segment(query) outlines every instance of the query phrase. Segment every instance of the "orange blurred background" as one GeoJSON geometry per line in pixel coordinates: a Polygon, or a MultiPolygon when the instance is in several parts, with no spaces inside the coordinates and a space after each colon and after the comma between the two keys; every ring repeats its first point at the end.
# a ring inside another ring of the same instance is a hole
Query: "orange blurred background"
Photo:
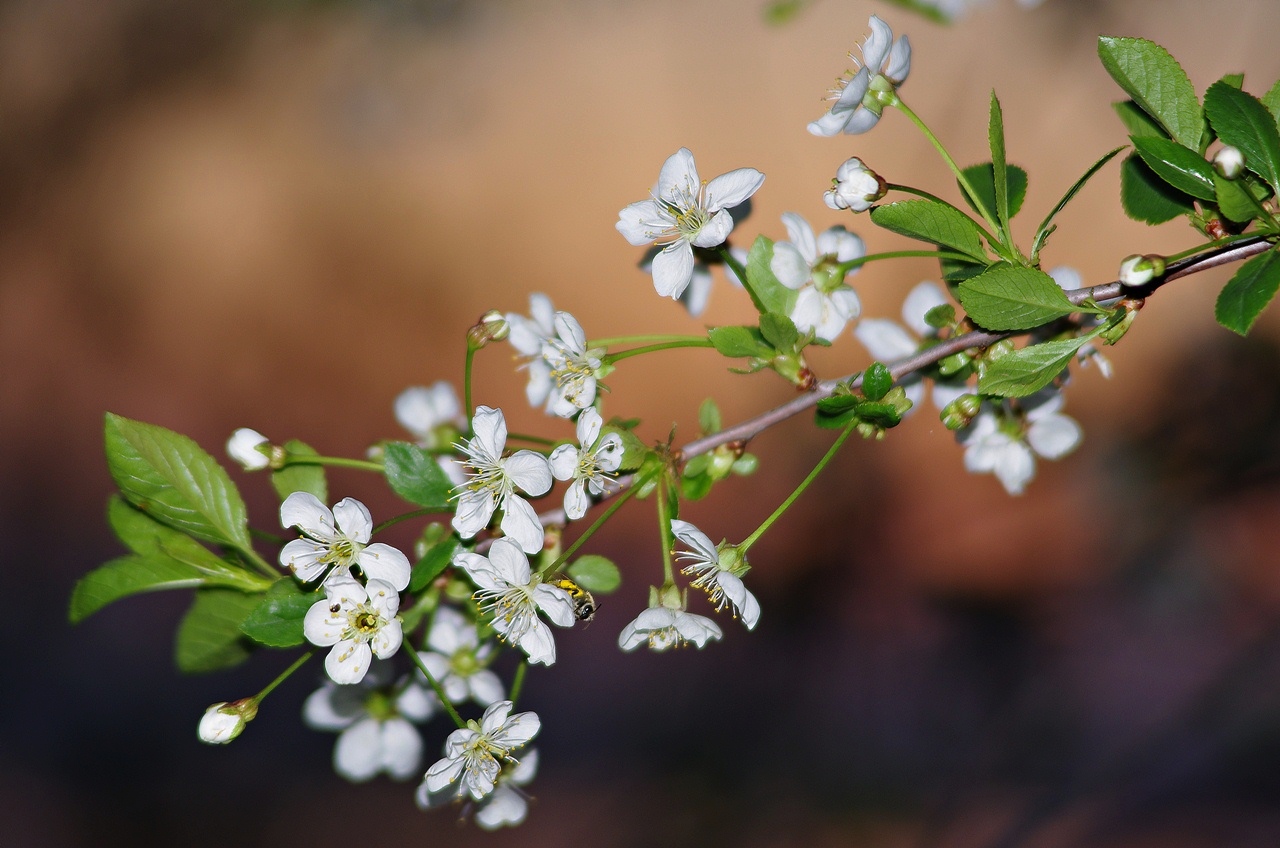
{"type": "MultiPolygon", "coordinates": [[[[256,692],[280,666],[265,656],[230,674],[184,679],[170,662],[171,634],[188,600],[175,594],[128,599],[69,629],[64,606],[75,578],[119,552],[102,516],[111,485],[100,450],[105,410],[183,431],[215,453],[239,425],[345,456],[399,433],[390,404],[404,386],[461,378],[464,329],[486,310],[525,311],[529,291],[544,291],[594,336],[684,332],[751,319],[750,302],[720,278],[700,320],[659,296],[614,225],[619,208],[646,195],[666,155],[689,146],[704,178],[749,165],[768,175],[734,241],[785,237],[778,215],[797,210],[819,229],[843,221],[879,252],[909,245],[823,207],[821,195],[842,159],[857,154],[887,178],[956,198],[942,163],[899,113],[865,136],[818,140],[804,130],[874,12],[911,37],[915,59],[903,94],[965,164],[985,159],[988,90],[1003,101],[1010,159],[1030,171],[1030,193],[1015,232],[1024,240],[1074,177],[1126,137],[1108,104],[1122,96],[1095,59],[1097,34],[1147,36],[1171,49],[1199,89],[1240,69],[1258,95],[1280,74],[1280,17],[1272,0],[1050,0],[1035,11],[997,0],[944,28],[881,3],[819,0],[784,27],[765,25],[760,2],[385,0],[209,4],[185,0],[57,0],[0,7],[0,457],[7,576],[23,583],[0,627],[19,662],[1,705],[0,811],[8,845],[272,845],[379,838],[490,845],[1273,846],[1280,843],[1280,575],[1280,367],[1273,311],[1246,342],[1213,325],[1211,303],[1229,268],[1164,288],[1111,356],[1115,378],[1080,372],[1067,397],[1087,439],[1072,458],[1042,465],[1026,496],[1010,499],[992,478],[965,475],[954,439],[926,409],[880,443],[853,443],[752,555],[751,583],[765,610],[755,634],[729,623],[724,644],[669,656],[619,655],[615,639],[661,574],[650,506],[631,507],[598,540],[627,578],[589,630],[560,634],[560,662],[529,676],[525,701],[543,716],[542,765],[529,822],[513,833],[487,835],[413,808],[411,784],[346,785],[328,769],[332,737],[303,729],[297,711],[318,678],[304,671],[275,693],[241,741],[223,750],[199,745],[193,729],[206,704],[256,692]]],[[[731,375],[713,353],[629,359],[608,381],[607,414],[641,418],[645,440],[694,436],[698,403],[712,395],[732,423],[793,396],[777,377],[731,375]]],[[[1069,207],[1043,258],[1105,283],[1128,252],[1177,252],[1196,238],[1181,222],[1150,229],[1121,215],[1112,164],[1069,207]]],[[[683,510],[714,538],[743,539],[812,466],[832,436],[796,419],[756,440],[762,470],[683,510]]],[[[508,348],[479,355],[476,401],[505,408],[514,428],[568,438],[570,427],[527,409],[508,348]]],[[[867,316],[896,317],[904,293],[937,269],[914,260],[872,265],[853,278],[867,316]]],[[[333,471],[331,491],[365,499],[378,519],[399,509],[375,478],[333,471]]],[[[849,336],[812,358],[824,378],[864,367],[866,354],[849,336]]],[[[263,478],[237,475],[257,525],[273,530],[275,498],[263,478]]],[[[430,755],[448,731],[439,720],[426,728],[430,755]]]]}

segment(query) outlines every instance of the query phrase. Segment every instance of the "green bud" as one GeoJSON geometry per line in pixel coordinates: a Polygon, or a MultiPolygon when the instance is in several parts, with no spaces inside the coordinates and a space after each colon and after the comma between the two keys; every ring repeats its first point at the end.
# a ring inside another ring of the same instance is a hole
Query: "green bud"
{"type": "Polygon", "coordinates": [[[743,453],[733,464],[731,469],[733,473],[742,476],[749,476],[757,471],[759,464],[759,460],[755,455],[748,453],[743,453]]]}
{"type": "Polygon", "coordinates": [[[953,431],[958,430],[968,425],[979,413],[981,409],[981,399],[974,394],[965,394],[948,404],[940,414],[940,419],[946,428],[953,431]]]}
{"type": "Polygon", "coordinates": [[[467,332],[468,345],[470,349],[477,350],[484,347],[491,342],[504,340],[509,336],[510,328],[503,313],[496,310],[489,310],[467,332]]]}
{"type": "Polygon", "coordinates": [[[1160,276],[1164,273],[1166,266],[1164,257],[1152,254],[1146,255],[1139,255],[1135,254],[1125,258],[1121,263],[1118,274],[1118,281],[1125,286],[1134,287],[1143,285],[1160,276]]]}

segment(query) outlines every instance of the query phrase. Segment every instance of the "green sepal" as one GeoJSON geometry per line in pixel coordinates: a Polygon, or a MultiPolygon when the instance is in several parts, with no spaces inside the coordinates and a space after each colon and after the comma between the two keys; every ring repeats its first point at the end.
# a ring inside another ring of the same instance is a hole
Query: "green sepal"
{"type": "Polygon", "coordinates": [[[406,442],[388,442],[384,449],[384,472],[389,485],[396,494],[407,501],[427,509],[446,511],[451,509],[449,498],[453,485],[430,452],[416,445],[406,442]]]}
{"type": "Polygon", "coordinates": [[[745,268],[748,283],[768,312],[783,315],[790,314],[798,293],[783,285],[775,276],[771,267],[774,249],[774,241],[762,235],[757,237],[750,250],[745,268]]]}
{"type": "Polygon", "coordinates": [[[1280,253],[1273,249],[1243,263],[1220,292],[1215,308],[1215,317],[1221,325],[1243,336],[1247,334],[1261,313],[1274,297],[1280,284],[1280,253]]]}
{"type": "Polygon", "coordinates": [[[922,241],[928,242],[968,256],[978,263],[987,264],[987,257],[982,245],[981,231],[974,221],[953,206],[934,200],[919,199],[902,201],[874,207],[870,213],[873,223],[888,230],[922,241]]]}
{"type": "MultiPolygon", "coordinates": [[[[271,472],[272,485],[282,501],[294,492],[301,491],[312,494],[323,504],[329,504],[327,481],[324,467],[318,464],[291,464],[271,472]]],[[[289,456],[318,456],[317,451],[301,441],[294,438],[282,445],[289,456]]]]}
{"type": "Polygon", "coordinates": [[[1205,108],[1214,131],[1223,142],[1239,149],[1244,155],[1245,167],[1266,180],[1273,190],[1280,191],[1280,136],[1274,116],[1256,97],[1219,81],[1208,88],[1205,97],[1205,108]]]}
{"type": "Polygon", "coordinates": [[[295,579],[283,578],[275,583],[251,610],[240,625],[240,632],[254,641],[265,646],[279,648],[293,647],[304,643],[303,622],[307,612],[315,603],[324,599],[323,593],[302,591],[295,579]]]}
{"type": "Polygon", "coordinates": [[[1049,275],[1037,269],[998,263],[979,276],[969,279],[957,286],[956,294],[971,320],[989,330],[1022,330],[1037,327],[1080,310],[1067,299],[1065,293],[1049,275]]]}
{"type": "Polygon", "coordinates": [[[407,591],[417,592],[427,586],[450,566],[454,557],[461,547],[461,543],[456,533],[451,533],[428,549],[413,567],[407,591]]]}
{"type": "Polygon", "coordinates": [[[128,501],[160,522],[204,540],[248,550],[251,546],[247,526],[247,511],[237,489],[223,468],[191,439],[170,430],[108,413],[105,418],[105,442],[107,459],[111,475],[128,501]]]}
{"type": "Polygon", "coordinates": [[[1046,386],[1064,370],[1081,347],[1095,336],[1096,332],[1080,337],[1043,342],[1012,351],[987,363],[979,378],[978,391],[984,395],[1004,397],[1022,397],[1032,394],[1046,386]]]}
{"type": "Polygon", "coordinates": [[[236,666],[248,658],[251,651],[251,644],[240,630],[240,626],[261,600],[261,595],[242,593],[231,589],[207,588],[196,591],[195,599],[179,626],[175,642],[175,659],[179,670],[188,673],[203,673],[236,666]]]}
{"type": "Polygon", "coordinates": [[[1216,199],[1213,178],[1214,172],[1211,164],[1199,154],[1173,141],[1161,138],[1132,136],[1131,140],[1144,163],[1158,176],[1170,185],[1184,193],[1203,200],[1212,201],[1216,199]]]}
{"type": "Polygon", "coordinates": [[[1121,167],[1121,200],[1124,211],[1131,219],[1152,225],[1164,223],[1177,217],[1195,211],[1192,198],[1163,181],[1135,153],[1126,158],[1121,167]]]}
{"type": "Polygon", "coordinates": [[[598,555],[583,555],[567,567],[566,572],[579,586],[593,593],[608,594],[617,590],[621,584],[621,576],[618,567],[608,558],[598,555]]]}
{"type": "MultiPolygon", "coordinates": [[[[971,166],[963,169],[963,173],[983,204],[994,208],[996,201],[996,193],[993,163],[988,162],[971,166]]],[[[1018,165],[1006,165],[1009,218],[1015,217],[1022,208],[1028,185],[1028,176],[1026,171],[1018,165]]],[[[962,189],[961,193],[967,203],[976,213],[982,214],[962,189]]]]}
{"type": "Polygon", "coordinates": [[[1098,54],[1105,68],[1120,87],[1145,111],[1162,125],[1172,138],[1186,147],[1198,149],[1203,129],[1202,112],[1190,79],[1177,61],[1161,46],[1145,39],[1108,37],[1104,36],[1098,40],[1098,54]]]}

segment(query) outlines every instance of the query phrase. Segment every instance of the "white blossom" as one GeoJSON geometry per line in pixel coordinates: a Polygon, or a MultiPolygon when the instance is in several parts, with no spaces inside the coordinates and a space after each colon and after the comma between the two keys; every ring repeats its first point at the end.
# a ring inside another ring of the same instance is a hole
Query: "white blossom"
{"type": "Polygon", "coordinates": [[[240,465],[247,471],[261,470],[268,467],[270,460],[269,452],[270,442],[267,437],[250,428],[239,428],[233,432],[227,443],[226,448],[229,457],[240,465]],[[261,450],[266,447],[268,451],[261,450]]]}
{"type": "Polygon", "coordinates": [[[571,417],[596,402],[597,376],[602,366],[602,349],[587,349],[587,339],[579,322],[568,312],[560,311],[555,314],[554,323],[555,334],[543,342],[541,353],[546,369],[531,370],[528,394],[535,406],[545,402],[547,411],[561,417],[571,417]]]}
{"type": "Polygon", "coordinates": [[[691,523],[681,520],[672,520],[671,525],[672,533],[691,550],[678,552],[677,557],[683,564],[682,573],[695,578],[691,585],[706,592],[711,602],[719,612],[726,604],[730,605],[735,616],[740,618],[748,630],[753,630],[758,622],[761,610],[757,598],[744,586],[741,576],[747,569],[746,563],[734,548],[718,548],[708,536],[691,523]]]}
{"type": "Polygon", "coordinates": [[[776,242],[770,266],[773,274],[784,286],[797,292],[796,300],[789,316],[801,333],[813,331],[816,337],[828,341],[834,340],[849,322],[860,314],[860,301],[855,291],[844,283],[846,275],[838,271],[839,264],[865,255],[865,247],[861,238],[840,226],[833,226],[816,237],[812,228],[799,214],[787,212],[781,216],[791,242],[776,242]]]}
{"type": "Polygon", "coordinates": [[[432,795],[443,793],[453,784],[458,783],[458,795],[467,795],[478,802],[493,793],[504,761],[515,762],[512,752],[528,743],[540,731],[540,720],[533,711],[510,715],[514,703],[504,699],[487,708],[480,721],[470,720],[467,727],[453,731],[445,743],[445,757],[428,768],[419,791],[419,799],[425,793],[432,795]]]}
{"type": "MultiPolygon", "coordinates": [[[[937,338],[938,330],[927,323],[925,317],[932,309],[950,302],[937,285],[926,281],[915,286],[908,294],[902,306],[901,315],[909,330],[888,319],[863,319],[853,331],[855,336],[876,360],[888,363],[914,355],[925,341],[937,338]]],[[[931,396],[934,404],[940,411],[970,389],[964,380],[935,380],[931,396]]],[[[901,379],[899,383],[912,404],[912,411],[921,403],[926,388],[924,378],[918,371],[901,379]]]]}
{"type": "Polygon", "coordinates": [[[859,134],[870,130],[879,120],[882,107],[876,97],[876,89],[893,90],[904,83],[910,71],[911,47],[905,35],[894,41],[891,28],[877,16],[871,15],[869,22],[871,33],[863,45],[861,64],[850,52],[849,59],[862,66],[851,76],[842,76],[828,98],[834,101],[828,113],[808,125],[809,131],[815,135],[831,137],[840,133],[859,134]]]}
{"type": "Polygon", "coordinates": [[[633,203],[621,210],[616,228],[632,245],[639,246],[656,242],[664,248],[654,257],[652,268],[655,288],[660,295],[679,299],[691,281],[695,264],[693,247],[710,248],[723,244],[735,225],[728,209],[744,202],[756,192],[764,181],[764,175],[753,168],[741,168],[719,176],[707,183],[700,181],[692,153],[687,148],[682,148],[665,161],[650,199],[633,203]]]}
{"type": "Polygon", "coordinates": [[[493,652],[491,643],[480,644],[476,626],[454,608],[442,606],[433,613],[427,645],[431,650],[418,653],[420,657],[451,703],[459,703],[470,699],[484,707],[504,698],[503,685],[497,674],[488,668],[493,652]]]}
{"type": "Polygon", "coordinates": [[[564,502],[566,516],[573,521],[582,518],[591,504],[590,495],[603,495],[606,482],[613,479],[611,475],[617,471],[622,459],[623,446],[621,437],[616,433],[609,433],[601,438],[602,418],[594,408],[583,410],[576,423],[576,433],[579,443],[578,447],[566,444],[556,448],[550,455],[551,472],[557,480],[573,481],[566,492],[564,502]]]}
{"type": "Polygon", "coordinates": [[[703,616],[687,612],[685,608],[687,600],[674,586],[668,585],[659,590],[651,590],[650,606],[624,627],[619,636],[619,647],[625,651],[630,651],[646,643],[651,650],[660,652],[691,642],[700,649],[709,641],[722,639],[722,632],[715,622],[703,616]]]}
{"type": "Polygon", "coordinates": [[[429,387],[415,386],[404,390],[396,399],[394,405],[395,416],[399,424],[412,434],[419,445],[426,448],[442,448],[451,444],[455,433],[466,427],[466,420],[454,387],[447,381],[441,380],[429,387]]]}
{"type": "Polygon", "coordinates": [[[492,626],[502,639],[517,646],[526,653],[531,664],[553,665],[556,656],[554,639],[550,629],[537,614],[541,611],[557,626],[570,627],[576,619],[572,600],[566,591],[542,582],[541,576],[531,571],[528,560],[518,544],[504,537],[493,541],[487,556],[465,551],[455,555],[452,563],[465,570],[477,587],[476,597],[482,614],[490,618],[492,626]]]}
{"type": "Polygon", "coordinates": [[[1057,460],[1073,451],[1082,440],[1082,432],[1077,422],[1060,412],[1064,402],[1060,390],[1048,388],[1020,401],[1017,411],[1004,406],[994,407],[987,405],[969,425],[957,432],[957,440],[965,446],[964,465],[970,473],[993,473],[1011,495],[1020,495],[1035,476],[1035,457],[1057,460]]]}
{"type": "Polygon", "coordinates": [[[304,635],[313,644],[323,647],[333,646],[325,661],[326,672],[337,683],[346,684],[358,683],[367,674],[373,655],[384,660],[398,651],[402,641],[402,627],[398,617],[399,597],[393,586],[381,580],[371,578],[365,587],[350,578],[329,579],[324,585],[326,599],[317,602],[306,613],[303,624],[304,635]]]}
{"type": "Polygon", "coordinates": [[[341,686],[329,681],[309,696],[303,707],[304,722],[313,729],[339,733],[333,755],[334,771],[351,782],[364,782],[384,772],[395,780],[406,780],[420,769],[423,746],[421,737],[413,724],[427,721],[439,706],[436,697],[415,680],[408,680],[395,687],[389,686],[392,670],[389,663],[376,662],[359,686],[341,686]]]}
{"type": "Polygon", "coordinates": [[[849,209],[857,214],[867,210],[886,194],[886,184],[882,178],[872,170],[866,167],[858,157],[851,157],[838,167],[832,186],[823,196],[825,204],[831,209],[837,211],[849,209]]]}
{"type": "MultiPolygon", "coordinates": [[[[493,792],[475,804],[475,823],[482,829],[492,831],[504,826],[518,826],[527,817],[528,807],[527,795],[521,789],[532,781],[536,775],[539,758],[537,748],[531,748],[522,754],[518,762],[504,762],[496,780],[493,792]]],[[[425,780],[417,790],[416,799],[419,808],[426,810],[439,807],[462,799],[465,793],[460,785],[446,784],[441,790],[434,792],[430,791],[425,780]]]]}
{"type": "Polygon", "coordinates": [[[377,579],[388,583],[398,592],[409,584],[411,567],[406,556],[396,548],[382,543],[369,544],[373,526],[371,515],[361,502],[348,497],[335,504],[332,511],[308,492],[294,492],[287,497],[280,507],[280,520],[283,527],[297,527],[304,536],[286,544],[281,551],[278,561],[304,582],[314,581],[329,572],[326,580],[346,578],[352,565],[358,565],[366,579],[377,579]]]}
{"type": "Polygon", "coordinates": [[[528,357],[540,357],[543,343],[555,334],[554,324],[555,312],[552,302],[545,294],[533,293],[530,297],[530,316],[526,317],[517,313],[506,313],[505,318],[509,327],[508,340],[519,354],[528,357]]]}
{"type": "Polygon", "coordinates": [[[454,492],[459,504],[451,524],[464,539],[472,538],[488,525],[496,508],[502,510],[501,530],[505,535],[516,540],[527,553],[535,553],[543,547],[544,533],[535,511],[527,501],[515,493],[517,489],[534,496],[545,494],[553,484],[548,458],[529,450],[521,450],[503,458],[507,434],[505,419],[501,410],[480,405],[473,419],[474,436],[460,445],[466,456],[463,464],[475,473],[454,492]]]}

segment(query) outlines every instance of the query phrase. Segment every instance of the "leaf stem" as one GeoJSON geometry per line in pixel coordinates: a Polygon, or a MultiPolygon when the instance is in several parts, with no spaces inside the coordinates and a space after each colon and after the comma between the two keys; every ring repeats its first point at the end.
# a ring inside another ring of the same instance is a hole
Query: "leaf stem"
{"type": "Polygon", "coordinates": [[[679,341],[662,342],[630,349],[611,354],[607,354],[603,359],[606,364],[612,364],[630,357],[669,349],[690,348],[709,348],[714,346],[708,337],[689,337],[679,341]]]}
{"type": "Polygon", "coordinates": [[[374,526],[370,535],[375,535],[392,526],[405,520],[429,515],[438,514],[447,510],[427,508],[422,508],[395,516],[380,523],[374,526]]]}
{"type": "Polygon", "coordinates": [[[672,560],[673,541],[672,537],[670,507],[668,500],[668,482],[665,478],[658,483],[656,502],[663,563],[664,585],[674,585],[674,572],[672,560]]]}
{"type": "Polygon", "coordinates": [[[350,468],[375,472],[380,474],[384,472],[384,467],[382,463],[372,461],[341,457],[331,457],[311,455],[300,455],[290,454],[285,459],[283,467],[295,465],[317,465],[350,468]]]}
{"type": "Polygon", "coordinates": [[[476,348],[468,341],[464,365],[464,408],[468,417],[473,417],[475,410],[472,403],[472,382],[473,364],[476,348]]]}
{"type": "Polygon", "coordinates": [[[411,660],[426,679],[437,695],[441,703],[450,717],[458,728],[466,728],[466,724],[449,700],[443,688],[435,679],[417,652],[411,648],[407,652],[411,660]]]}
{"type": "Polygon", "coordinates": [[[698,336],[671,334],[641,334],[639,335],[609,337],[588,340],[587,345],[588,349],[607,347],[624,344],[635,344],[655,342],[676,341],[705,338],[698,336]]]}
{"type": "Polygon", "coordinates": [[[514,676],[509,699],[512,703],[513,709],[522,691],[528,665],[527,659],[522,659],[518,665],[514,676]]]}

